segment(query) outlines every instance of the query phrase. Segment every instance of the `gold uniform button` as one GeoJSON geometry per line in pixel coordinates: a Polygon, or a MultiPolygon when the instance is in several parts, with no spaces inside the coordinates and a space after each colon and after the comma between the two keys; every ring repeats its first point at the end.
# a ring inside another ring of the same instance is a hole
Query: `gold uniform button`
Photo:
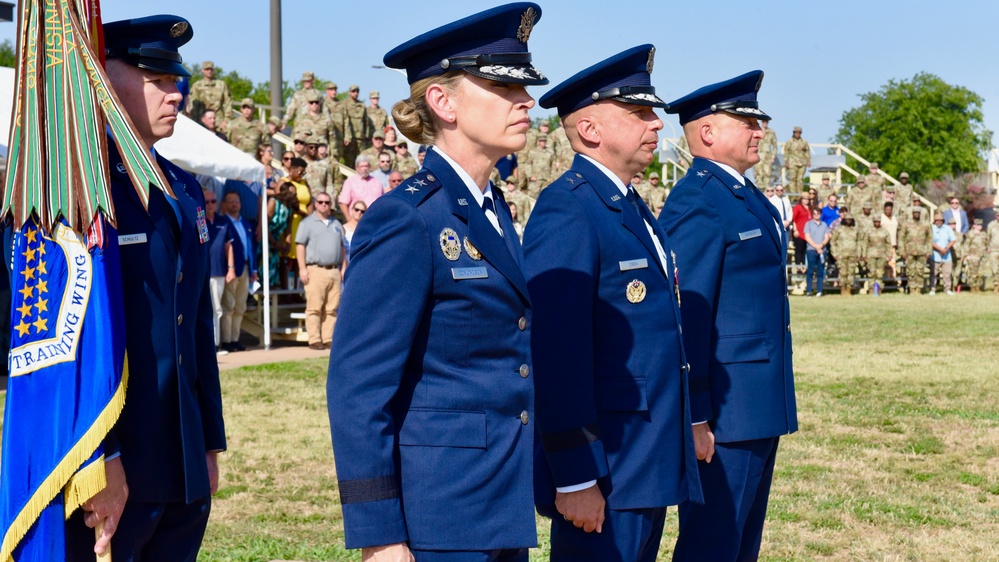
{"type": "Polygon", "coordinates": [[[518,326],[519,330],[523,331],[526,329],[527,325],[527,321],[526,317],[521,317],[518,322],[518,326]]]}
{"type": "Polygon", "coordinates": [[[179,272],[177,280],[178,283],[182,282],[183,278],[183,272],[179,272]]]}
{"type": "Polygon", "coordinates": [[[520,376],[523,378],[527,378],[528,377],[530,373],[530,369],[528,365],[526,364],[522,364],[519,369],[520,376]]]}
{"type": "Polygon", "coordinates": [[[179,366],[183,364],[183,358],[182,354],[180,355],[178,355],[178,366],[179,366]]]}
{"type": "Polygon", "coordinates": [[[182,314],[178,316],[177,320],[177,324],[180,325],[182,324],[183,320],[183,316],[182,314]]]}
{"type": "Polygon", "coordinates": [[[520,420],[524,426],[528,424],[530,420],[528,412],[526,410],[521,412],[520,416],[520,420]]]}

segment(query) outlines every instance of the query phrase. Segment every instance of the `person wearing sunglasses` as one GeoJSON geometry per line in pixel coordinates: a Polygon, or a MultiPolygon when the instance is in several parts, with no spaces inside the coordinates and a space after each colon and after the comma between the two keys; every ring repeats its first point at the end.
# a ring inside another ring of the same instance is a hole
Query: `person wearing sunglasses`
{"type": "Polygon", "coordinates": [[[300,278],[305,290],[306,303],[305,312],[305,324],[309,340],[309,347],[316,350],[329,349],[341,295],[342,275],[346,262],[346,249],[342,224],[331,216],[332,198],[328,193],[320,192],[314,198],[315,211],[301,221],[295,237],[296,251],[300,278]]]}

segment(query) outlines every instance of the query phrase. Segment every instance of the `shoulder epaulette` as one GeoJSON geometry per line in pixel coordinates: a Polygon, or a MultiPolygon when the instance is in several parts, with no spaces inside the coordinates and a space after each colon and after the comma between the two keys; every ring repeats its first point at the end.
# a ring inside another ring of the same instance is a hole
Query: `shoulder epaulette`
{"type": "Polygon", "coordinates": [[[571,191],[574,190],[580,186],[588,183],[588,180],[582,174],[575,170],[570,168],[570,169],[563,173],[552,185],[560,185],[571,191]]]}
{"type": "Polygon", "coordinates": [[[438,178],[426,169],[422,169],[415,174],[407,179],[392,191],[415,206],[419,206],[430,195],[442,187],[438,178]]]}

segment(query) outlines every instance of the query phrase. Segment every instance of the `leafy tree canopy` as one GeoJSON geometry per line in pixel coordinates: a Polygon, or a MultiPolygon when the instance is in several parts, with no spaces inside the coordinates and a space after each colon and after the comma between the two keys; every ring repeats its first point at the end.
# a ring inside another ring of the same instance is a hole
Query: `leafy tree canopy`
{"type": "Polygon", "coordinates": [[[835,140],[847,146],[868,160],[879,162],[883,170],[895,177],[904,170],[919,181],[978,171],[983,165],[983,158],[990,145],[990,133],[984,128],[981,96],[961,86],[952,86],[933,74],[919,73],[910,80],[891,80],[878,91],[859,95],[863,104],[845,112],[840,120],[840,127],[835,140]]]}
{"type": "Polygon", "coordinates": [[[17,59],[16,59],[14,46],[10,40],[4,40],[0,45],[0,67],[6,67],[15,68],[17,59]]]}

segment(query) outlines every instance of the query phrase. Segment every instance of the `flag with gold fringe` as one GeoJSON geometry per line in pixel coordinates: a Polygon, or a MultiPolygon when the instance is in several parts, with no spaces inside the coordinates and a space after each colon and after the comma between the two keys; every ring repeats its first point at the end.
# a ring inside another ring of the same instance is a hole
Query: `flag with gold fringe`
{"type": "Polygon", "coordinates": [[[15,233],[12,267],[11,347],[0,466],[0,561],[45,562],[64,559],[65,519],[105,486],[103,443],[123,407],[127,380],[119,257],[107,167],[108,132],[112,133],[140,200],[146,204],[152,187],[174,194],[148,149],[143,146],[104,73],[99,0],[22,0],[18,7],[18,64],[6,179],[0,216],[15,233]]]}

